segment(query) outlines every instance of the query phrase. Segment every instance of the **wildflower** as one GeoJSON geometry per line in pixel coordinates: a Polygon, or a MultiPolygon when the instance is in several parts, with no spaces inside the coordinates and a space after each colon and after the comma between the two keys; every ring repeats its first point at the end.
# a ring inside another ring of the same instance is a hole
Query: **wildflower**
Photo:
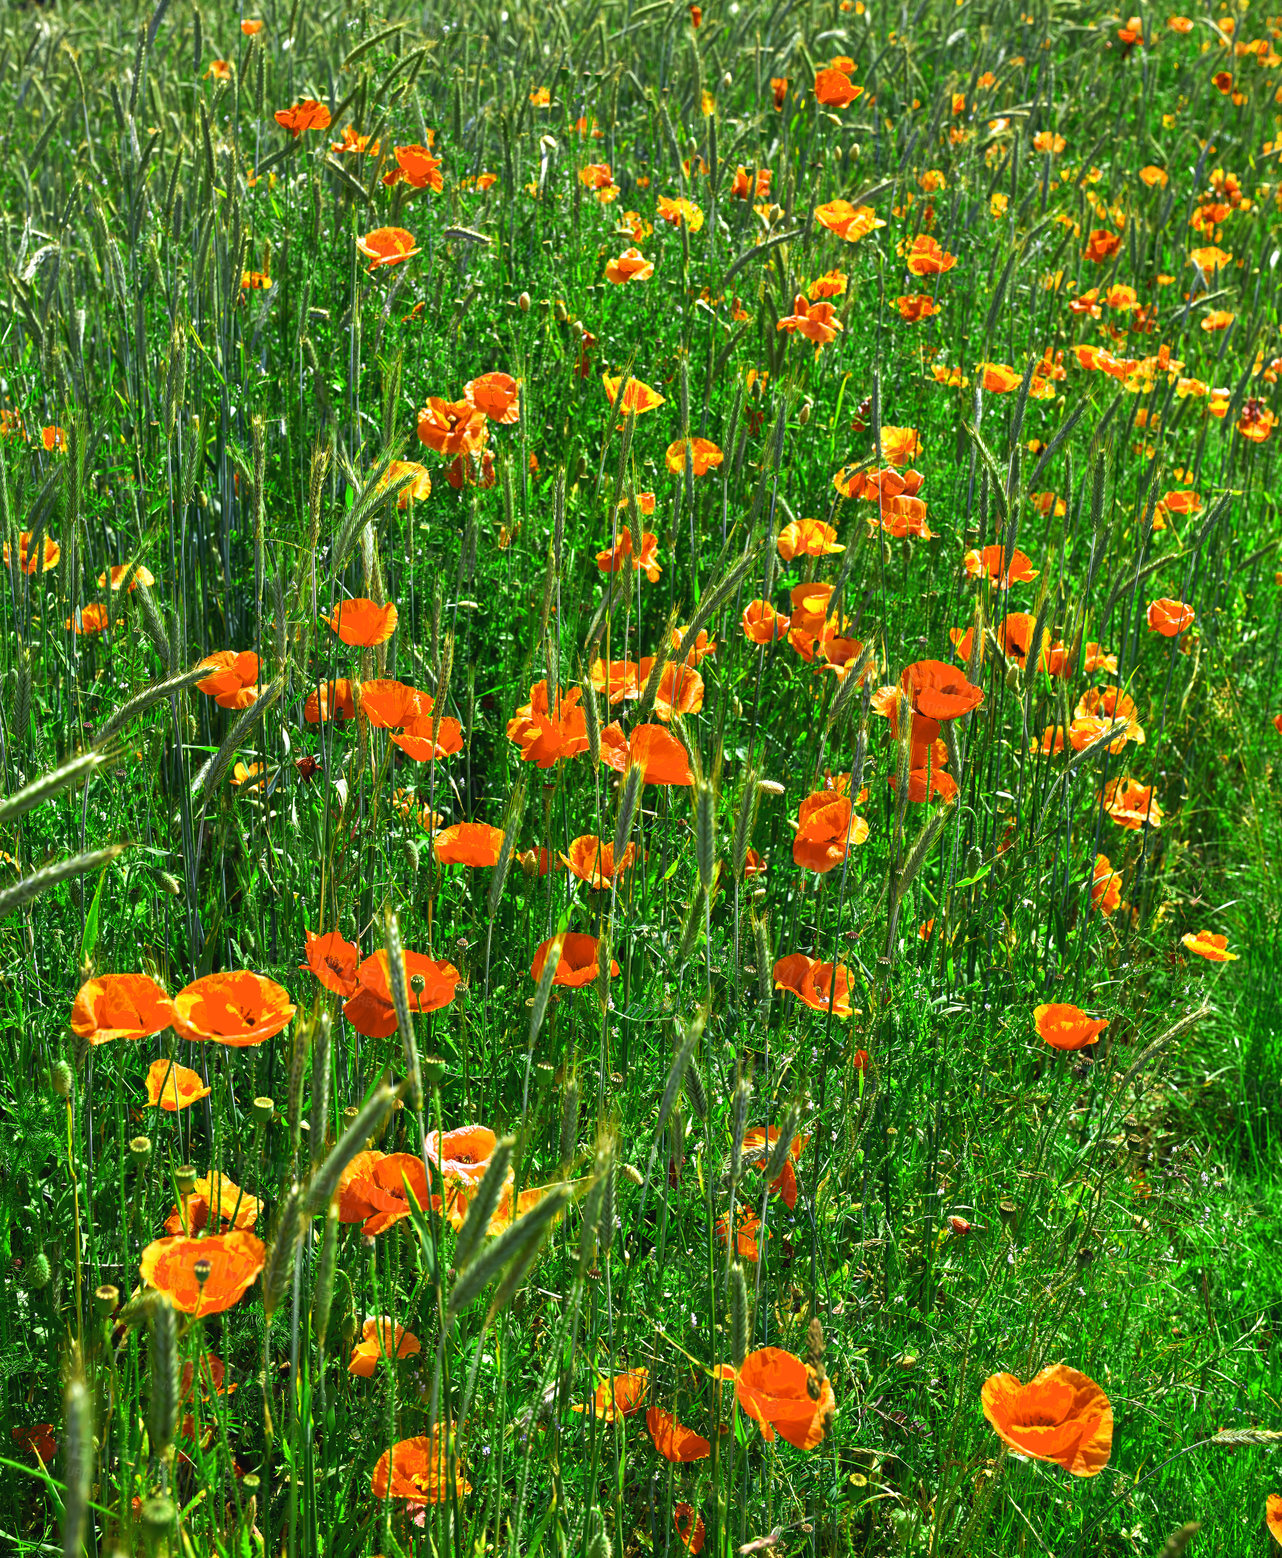
{"type": "Polygon", "coordinates": [[[607,262],[605,269],[606,279],[615,284],[622,285],[633,281],[642,282],[649,280],[654,275],[654,264],[646,259],[638,248],[630,247],[622,255],[607,262]]]}
{"type": "Polygon", "coordinates": [[[1058,1464],[1074,1476],[1093,1476],[1103,1469],[1112,1453],[1113,1415],[1108,1398],[1097,1384],[1082,1373],[1059,1363],[1043,1370],[1025,1385],[1012,1374],[997,1374],[986,1379],[981,1391],[983,1414],[1005,1444],[1021,1456],[1058,1464]]]}
{"type": "Polygon", "coordinates": [[[1088,262],[1103,263],[1117,253],[1121,245],[1121,235],[1106,229],[1091,230],[1083,256],[1088,262]]]}
{"type": "Polygon", "coordinates": [[[777,961],[773,968],[774,987],[791,992],[814,1011],[826,1012],[831,1008],[835,1017],[844,1020],[852,1015],[850,974],[845,965],[835,965],[835,1006],[834,1001],[834,964],[820,963],[801,953],[793,953],[777,961]]]}
{"type": "Polygon", "coordinates": [[[813,279],[806,290],[809,296],[818,299],[825,299],[845,295],[848,287],[848,277],[845,272],[833,269],[813,279]]]}
{"type": "Polygon", "coordinates": [[[174,997],[174,1028],[178,1036],[189,1040],[218,1042],[231,1047],[256,1047],[284,1029],[297,1011],[286,991],[274,982],[250,970],[210,974],[189,984],[174,997]]]}
{"type": "MultiPolygon", "coordinates": [[[[110,570],[111,588],[113,592],[121,587],[126,576],[133,569],[127,593],[132,594],[139,583],[149,587],[155,584],[155,578],[146,567],[140,564],[136,566],[127,564],[125,565],[113,565],[110,570]]],[[[96,578],[99,588],[106,587],[107,575],[105,571],[96,578]]]]}
{"type": "Polygon", "coordinates": [[[12,1431],[12,1436],[15,1442],[37,1457],[46,1466],[52,1462],[57,1452],[57,1445],[52,1433],[53,1425],[48,1422],[21,1427],[15,1427],[12,1431]]]}
{"type": "MultiPolygon", "coordinates": [[[[552,985],[575,989],[583,988],[596,982],[599,976],[603,945],[598,939],[584,933],[567,932],[561,938],[560,952],[552,985]]],[[[536,983],[540,981],[547,958],[558,938],[553,937],[539,944],[529,972],[536,983]]],[[[611,958],[610,966],[612,977],[620,973],[619,965],[611,958]]]]}
{"type": "Polygon", "coordinates": [[[1185,933],[1181,939],[1183,944],[1190,952],[1209,961],[1222,962],[1238,960],[1239,954],[1227,951],[1227,937],[1203,930],[1195,933],[1185,933]]]}
{"type": "Polygon", "coordinates": [[[488,437],[488,421],[485,414],[466,400],[447,402],[438,397],[431,397],[427,405],[419,410],[417,420],[417,435],[420,441],[440,455],[451,457],[480,451],[488,437]]]}
{"type": "MultiPolygon", "coordinates": [[[[665,403],[665,397],[638,379],[629,376],[627,385],[617,409],[624,414],[641,415],[665,403]]],[[[607,398],[611,406],[615,406],[623,379],[622,375],[611,376],[606,374],[602,380],[607,398]]]]}
{"type": "Polygon", "coordinates": [[[780,556],[790,561],[799,556],[823,556],[843,552],[846,547],[836,542],[836,528],[826,523],[812,518],[790,521],[781,531],[776,543],[780,556]]]}
{"type": "Polygon", "coordinates": [[[1147,825],[1157,829],[1161,826],[1163,814],[1153,795],[1153,786],[1144,786],[1129,777],[1119,777],[1108,781],[1102,793],[1101,802],[1105,811],[1120,826],[1129,830],[1137,830],[1147,825]]]}
{"type": "Polygon", "coordinates": [[[983,702],[983,690],[968,682],[961,671],[943,662],[924,659],[909,666],[901,674],[901,685],[910,698],[914,712],[934,721],[950,720],[963,716],[983,702]]]}
{"type": "Polygon", "coordinates": [[[346,941],[337,929],[318,936],[309,930],[305,932],[306,963],[299,969],[310,969],[323,987],[346,999],[354,994],[357,986],[358,946],[346,941]]]}
{"type": "Polygon", "coordinates": [[[83,984],[74,1000],[70,1021],[72,1032],[95,1047],[118,1039],[134,1040],[163,1031],[174,1023],[174,1007],[162,988],[146,974],[103,974],[83,984]]]}
{"type": "Polygon", "coordinates": [[[938,303],[927,294],[912,294],[897,297],[893,302],[901,317],[906,323],[915,323],[933,316],[940,311],[938,303]]]}
{"type": "Polygon", "coordinates": [[[1239,434],[1250,441],[1260,443],[1267,441],[1278,421],[1274,412],[1263,404],[1257,397],[1248,397],[1244,403],[1236,428],[1239,434]]]}
{"type": "MultiPolygon", "coordinates": [[[[734,1220],[734,1240],[735,1252],[739,1258],[755,1264],[759,1259],[760,1251],[759,1238],[762,1226],[761,1220],[747,1204],[742,1203],[735,1207],[734,1220]]],[[[722,1244],[729,1244],[730,1225],[727,1216],[721,1216],[715,1226],[715,1232],[722,1244]]]]}
{"type": "Polygon", "coordinates": [[[966,552],[964,560],[965,571],[969,577],[978,579],[987,578],[995,581],[1000,589],[1006,590],[1015,582],[1030,582],[1038,576],[1036,570],[1031,569],[1031,560],[1020,550],[1012,550],[1008,564],[1003,546],[997,545],[966,552]]]}
{"type": "Polygon", "coordinates": [[[1058,154],[1064,151],[1066,147],[1066,139],[1057,133],[1049,131],[1040,131],[1033,136],[1033,146],[1035,151],[1044,154],[1058,154]]]}
{"type": "Polygon", "coordinates": [[[1166,170],[1158,166],[1150,164],[1139,170],[1139,177],[1144,184],[1149,187],[1165,188],[1169,182],[1169,176],[1166,170]]]}
{"type": "Polygon", "coordinates": [[[797,293],[794,298],[793,312],[781,318],[777,324],[777,330],[799,334],[813,341],[820,347],[834,339],[845,326],[836,318],[833,305],[829,303],[810,304],[804,294],[797,293]]]}
{"type": "Polygon", "coordinates": [[[1112,869],[1110,859],[1105,854],[1097,854],[1092,871],[1091,894],[1091,905],[1107,918],[1115,913],[1121,904],[1121,874],[1112,869]]]}
{"type": "Polygon", "coordinates": [[[416,1355],[422,1351],[418,1338],[398,1324],[394,1325],[388,1316],[366,1319],[362,1329],[362,1339],[354,1348],[348,1367],[348,1373],[363,1378],[373,1378],[380,1359],[397,1360],[416,1355]]]}
{"type": "Polygon", "coordinates": [[[431,146],[416,143],[395,147],[393,153],[396,166],[383,174],[383,183],[389,186],[403,180],[416,189],[428,188],[438,193],[443,191],[443,178],[440,171],[442,160],[433,156],[431,146]]]}
{"type": "Polygon", "coordinates": [[[744,609],[741,620],[745,636],[752,642],[763,645],[774,642],[788,634],[790,626],[790,618],[777,612],[769,602],[760,599],[750,602],[744,609]]]}
{"type": "Polygon", "coordinates": [[[252,19],[241,20],[241,29],[243,34],[250,37],[256,36],[262,30],[264,23],[262,20],[252,19]]]}
{"type": "MultiPolygon", "coordinates": [[[[466,1480],[461,1460],[455,1457],[447,1433],[438,1424],[429,1434],[401,1440],[382,1454],[371,1476],[371,1489],[376,1499],[403,1498],[414,1504],[434,1504],[446,1502],[452,1490],[460,1499],[473,1490],[466,1480]]],[[[547,89],[541,89],[546,99],[547,89]]]]}
{"type": "Polygon", "coordinates": [[[1034,1021],[1039,1036],[1053,1048],[1064,1051],[1074,1051],[1094,1043],[1107,1024],[1108,1019],[1096,1020],[1076,1006],[1068,1003],[1053,1003],[1037,1006],[1034,1011],[1034,1021]]]}
{"type": "Polygon", "coordinates": [[[379,604],[369,598],[354,598],[337,604],[327,623],[343,642],[357,647],[373,647],[387,642],[395,631],[398,620],[398,611],[393,603],[379,604]]]}
{"type": "Polygon", "coordinates": [[[634,727],[630,736],[625,736],[619,723],[610,723],[601,732],[601,757],[603,763],[621,773],[626,773],[632,765],[641,767],[643,783],[680,786],[689,786],[693,784],[686,748],[660,724],[643,724],[634,727]]]}
{"type": "MultiPolygon", "coordinates": [[[[791,1211],[795,1206],[798,1193],[795,1165],[810,1138],[798,1135],[793,1137],[781,1171],[768,1187],[770,1191],[778,1193],[791,1211]]],[[[760,1161],[753,1163],[752,1167],[764,1169],[766,1158],[773,1150],[780,1136],[778,1128],[757,1126],[749,1129],[744,1135],[743,1144],[745,1152],[760,1156],[760,1161]]]]}
{"type": "Polygon", "coordinates": [[[690,439],[678,439],[668,446],[665,456],[665,463],[670,474],[679,475],[684,473],[688,456],[693,475],[697,478],[703,476],[712,468],[721,465],[724,457],[722,451],[711,441],[702,437],[690,439]]]}
{"type": "Polygon", "coordinates": [[[144,1283],[165,1295],[176,1309],[197,1317],[220,1313],[234,1306],[257,1278],[265,1263],[266,1249],[262,1241],[248,1231],[235,1229],[225,1233],[196,1238],[181,1234],[157,1239],[143,1249],[139,1269],[144,1283]]]}
{"type": "Polygon", "coordinates": [[[371,262],[368,269],[371,273],[379,268],[401,263],[419,252],[414,235],[404,228],[388,226],[376,229],[356,239],[356,246],[371,262]]]}
{"type": "Polygon", "coordinates": [[[1147,620],[1150,630],[1168,638],[1174,638],[1191,626],[1195,619],[1196,614],[1193,608],[1181,602],[1165,598],[1160,598],[1149,603],[1147,610],[1147,620]]]}
{"type": "Polygon", "coordinates": [[[434,849],[438,861],[443,864],[460,864],[470,868],[487,868],[495,865],[500,856],[504,834],[503,829],[484,823],[462,822],[443,829],[434,838],[434,849]]]}
{"type": "Polygon", "coordinates": [[[160,1058],[150,1064],[144,1080],[149,1107],[159,1106],[164,1112],[176,1113],[208,1096],[211,1090],[205,1085],[199,1073],[160,1058]]]}
{"type": "Polygon", "coordinates": [[[1106,652],[1097,642],[1089,642],[1084,646],[1083,657],[1083,670],[1088,674],[1099,672],[1116,675],[1118,670],[1117,655],[1106,652]]]}
{"type": "Polygon", "coordinates": [[[319,723],[328,719],[352,720],[356,718],[354,693],[351,682],[343,677],[326,683],[322,683],[308,696],[304,706],[304,718],[307,723],[319,723]]]}
{"type": "Polygon", "coordinates": [[[166,1232],[172,1235],[181,1233],[200,1234],[210,1221],[211,1211],[215,1221],[242,1230],[252,1229],[257,1220],[260,1203],[223,1174],[197,1177],[191,1191],[174,1210],[165,1223],[166,1232]]]}
{"type": "Polygon", "coordinates": [[[643,1367],[615,1375],[611,1378],[602,1378],[595,1391],[590,1407],[576,1405],[575,1410],[586,1411],[606,1422],[613,1422],[619,1417],[631,1416],[644,1406],[649,1393],[649,1371],[643,1367]]]}
{"type": "MultiPolygon", "coordinates": [[[[19,533],[18,552],[18,566],[23,573],[30,575],[37,571],[48,572],[57,566],[61,556],[61,548],[58,542],[46,535],[42,539],[38,554],[30,554],[30,549],[33,533],[28,530],[19,533]]],[[[3,546],[3,560],[6,568],[10,567],[10,548],[7,540],[3,546]]]]}
{"type": "Polygon", "coordinates": [[[784,106],[789,83],[788,78],[770,78],[770,86],[773,96],[774,107],[776,111],[781,111],[784,106]]]}
{"type": "Polygon", "coordinates": [[[546,87],[539,87],[532,90],[529,95],[529,100],[532,106],[541,108],[550,106],[551,102],[550,89],[546,87]]]}
{"type": "Polygon", "coordinates": [[[684,223],[690,232],[698,232],[704,226],[704,215],[699,207],[684,197],[660,197],[657,204],[656,217],[674,227],[679,227],[684,223]]]}
{"type": "Polygon", "coordinates": [[[90,635],[105,632],[108,626],[108,618],[106,609],[100,602],[93,602],[76,611],[75,619],[64,619],[64,629],[77,633],[90,635]]]}
{"type": "Polygon", "coordinates": [[[817,221],[840,238],[853,244],[886,225],[884,220],[877,218],[872,207],[867,205],[855,206],[843,199],[837,199],[815,208],[814,215],[817,221]]]}
{"type": "Polygon", "coordinates": [[[1216,309],[1208,312],[1200,322],[1200,327],[1204,332],[1213,333],[1227,329],[1234,321],[1236,316],[1229,310],[1216,309]]]}
{"type": "Polygon", "coordinates": [[[387,490],[403,478],[408,478],[397,494],[397,509],[402,512],[414,501],[424,501],[431,495],[431,481],[429,472],[420,462],[392,460],[377,485],[376,491],[387,490]]]}
{"type": "MultiPolygon", "coordinates": [[[[381,949],[362,961],[356,970],[356,989],[343,1008],[344,1016],[360,1034],[373,1038],[386,1038],[398,1030],[398,1019],[391,991],[388,954],[381,949]]],[[[454,1001],[460,973],[451,963],[431,959],[423,954],[406,949],[401,952],[410,1012],[430,1012],[444,1008],[454,1001]]]]}
{"type": "Polygon", "coordinates": [[[849,849],[865,842],[870,834],[866,820],[853,812],[851,799],[847,796],[834,798],[829,792],[819,790],[800,802],[797,831],[793,841],[793,860],[798,866],[823,874],[845,861],[849,849]]]}
{"type": "Polygon", "coordinates": [[[41,438],[44,449],[48,452],[66,454],[69,448],[67,436],[64,430],[55,424],[41,428],[41,438]]]}
{"type": "Polygon", "coordinates": [[[774,1346],[749,1352],[739,1370],[723,1363],[714,1370],[717,1379],[732,1380],[741,1409],[758,1424],[764,1439],[773,1441],[777,1432],[799,1449],[812,1450],[821,1442],[836,1413],[836,1402],[829,1379],[819,1376],[798,1357],[774,1346]]]}
{"type": "Polygon", "coordinates": [[[585,713],[578,705],[582,695],[580,687],[564,691],[554,689],[550,695],[548,683],[545,678],[531,687],[530,702],[518,708],[507,726],[507,736],[521,747],[521,760],[537,763],[540,768],[549,768],[562,758],[570,758],[588,749],[585,713]]]}
{"type": "Polygon", "coordinates": [[[359,685],[359,699],[362,712],[370,725],[376,728],[407,727],[421,717],[424,711],[423,703],[426,698],[429,713],[433,702],[430,697],[405,684],[393,679],[372,679],[359,685]]]}
{"type": "Polygon", "coordinates": [[[744,166],[738,166],[729,192],[731,197],[746,200],[756,199],[762,201],[769,201],[772,179],[772,170],[765,168],[756,169],[754,178],[744,166]]]}
{"type": "MultiPolygon", "coordinates": [[[[673,716],[698,712],[703,708],[704,683],[701,675],[693,669],[676,661],[669,661],[662,672],[654,699],[654,712],[657,719],[666,724],[673,716]]],[[[653,666],[653,657],[644,657],[639,666],[639,679],[643,684],[647,682],[653,666]]]]}
{"type": "Polygon", "coordinates": [[[844,109],[863,95],[863,87],[853,85],[848,75],[834,68],[827,67],[817,71],[814,88],[816,100],[823,106],[844,109]]]}
{"type": "Polygon", "coordinates": [[[230,61],[217,59],[212,61],[208,70],[204,73],[206,78],[212,77],[216,82],[228,82],[232,79],[233,71],[230,61]]]}
{"type": "Polygon", "coordinates": [[[711,1449],[710,1442],[678,1421],[674,1415],[652,1405],[646,1413],[646,1425],[656,1449],[666,1459],[677,1464],[690,1462],[709,1457],[711,1449]]]}
{"type": "Polygon", "coordinates": [[[977,365],[976,371],[981,372],[981,381],[983,389],[990,394],[1007,394],[1018,388],[1022,382],[1020,377],[1008,365],[986,362],[977,365]]]}
{"type": "Polygon", "coordinates": [[[239,653],[229,650],[217,652],[206,657],[200,664],[211,669],[211,674],[195,684],[198,690],[213,697],[219,706],[230,709],[244,709],[256,700],[258,692],[259,659],[256,653],[249,651],[239,653]]]}
{"type": "Polygon", "coordinates": [[[330,110],[315,99],[305,99],[289,108],[276,111],[274,115],[276,122],[296,139],[308,130],[328,128],[331,122],[330,110]]]}
{"type": "Polygon", "coordinates": [[[905,261],[908,272],[915,276],[939,275],[950,270],[956,265],[956,256],[944,251],[936,239],[926,234],[920,234],[913,239],[905,261]]]}
{"type": "Polygon", "coordinates": [[[497,425],[513,425],[520,418],[520,385],[518,380],[503,372],[489,372],[471,380],[463,387],[466,402],[497,425]]]}
{"type": "MultiPolygon", "coordinates": [[[[691,1505],[685,1502],[678,1502],[674,1508],[673,1517],[674,1527],[680,1541],[691,1558],[696,1558],[702,1551],[706,1537],[706,1528],[704,1520],[691,1505]]],[[[1279,1525],[1282,1526],[1282,1515],[1279,1515],[1279,1525]]]]}

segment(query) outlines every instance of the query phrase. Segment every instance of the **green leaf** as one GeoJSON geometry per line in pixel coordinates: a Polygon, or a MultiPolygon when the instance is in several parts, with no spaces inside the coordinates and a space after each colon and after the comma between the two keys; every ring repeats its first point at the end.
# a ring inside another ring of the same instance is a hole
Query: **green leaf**
{"type": "Polygon", "coordinates": [[[100,909],[103,890],[109,867],[104,867],[100,874],[98,884],[85,923],[81,952],[81,965],[86,966],[90,963],[98,940],[100,920],[100,909]]]}

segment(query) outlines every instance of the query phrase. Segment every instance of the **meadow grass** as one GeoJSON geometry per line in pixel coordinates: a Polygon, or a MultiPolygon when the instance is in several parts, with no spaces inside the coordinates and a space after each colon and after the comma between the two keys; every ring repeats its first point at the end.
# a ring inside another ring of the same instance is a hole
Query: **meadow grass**
{"type": "Polygon", "coordinates": [[[15,1553],[380,1554],[1251,1554],[1282,1544],[1282,1472],[1282,1173],[1277,496],[1282,19],[1231,5],[1188,19],[1068,3],[559,4],[177,3],[8,7],[0,33],[4,276],[1,354],[0,1091],[8,1149],[0,1189],[0,1546],[15,1553]],[[1080,1394],[1003,1417],[992,1392],[1061,1364],[1080,1394]]]}

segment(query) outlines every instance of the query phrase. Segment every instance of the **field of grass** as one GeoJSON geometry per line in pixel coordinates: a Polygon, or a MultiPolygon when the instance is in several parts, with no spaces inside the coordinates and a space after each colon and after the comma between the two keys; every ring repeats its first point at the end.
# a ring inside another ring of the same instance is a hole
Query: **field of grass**
{"type": "Polygon", "coordinates": [[[120,1],[8,5],[0,19],[0,533],[0,1129],[0,1552],[241,1558],[712,1555],[1263,1555],[1282,1546],[1282,601],[1276,451],[1282,442],[1282,18],[1241,3],[1189,16],[995,0],[542,4],[120,1]]]}

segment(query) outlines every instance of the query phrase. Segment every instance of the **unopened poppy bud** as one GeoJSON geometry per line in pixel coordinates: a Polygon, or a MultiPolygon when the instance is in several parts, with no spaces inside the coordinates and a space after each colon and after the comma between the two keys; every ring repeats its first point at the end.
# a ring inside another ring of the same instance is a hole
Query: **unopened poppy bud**
{"type": "Polygon", "coordinates": [[[730,88],[733,84],[733,77],[731,72],[727,71],[723,74],[722,81],[723,88],[730,88]]]}
{"type": "Polygon", "coordinates": [[[558,299],[553,302],[553,309],[554,317],[559,324],[563,324],[567,322],[569,315],[563,300],[558,299]]]}
{"type": "Polygon", "coordinates": [[[254,1120],[259,1124],[265,1124],[270,1121],[275,1111],[274,1101],[270,1097],[260,1096],[254,1099],[251,1108],[254,1120]]]}
{"type": "Polygon", "coordinates": [[[341,1332],[346,1347],[351,1348],[356,1332],[356,1324],[355,1317],[350,1311],[344,1314],[341,1328],[341,1332]]]}
{"type": "Polygon", "coordinates": [[[131,1139],[129,1146],[129,1153],[142,1168],[149,1159],[153,1148],[150,1138],[144,1134],[131,1139]]]}
{"type": "Polygon", "coordinates": [[[960,1216],[950,1215],[947,1220],[948,1229],[953,1236],[962,1237],[968,1234],[971,1230],[971,1223],[960,1216]]]}
{"type": "Polygon", "coordinates": [[[531,306],[531,300],[529,292],[523,291],[518,298],[518,306],[523,313],[528,313],[531,306]]]}
{"type": "Polygon", "coordinates": [[[813,403],[808,399],[802,403],[798,413],[798,424],[803,427],[807,425],[810,419],[812,413],[813,403]]]}
{"type": "Polygon", "coordinates": [[[1005,1199],[999,1205],[999,1213],[1003,1226],[1008,1229],[1013,1229],[1018,1217],[1018,1208],[1015,1202],[1009,1199],[1005,1199]]]}
{"type": "Polygon", "coordinates": [[[60,1060],[53,1066],[50,1076],[50,1085],[53,1092],[58,1098],[69,1099],[73,1090],[74,1078],[71,1068],[66,1061],[60,1060]]]}
{"type": "Polygon", "coordinates": [[[203,489],[196,488],[195,499],[199,508],[206,509],[208,506],[208,499],[203,489]]]}
{"type": "Polygon", "coordinates": [[[175,1181],[180,1194],[186,1196],[192,1194],[198,1174],[194,1166],[187,1164],[178,1167],[175,1173],[175,1181]]]}
{"type": "Polygon", "coordinates": [[[96,1289],[94,1295],[94,1302],[96,1311],[100,1318],[105,1319],[110,1317],[119,1305],[120,1297],[119,1289],[115,1286],[110,1284],[104,1284],[96,1289]]]}

